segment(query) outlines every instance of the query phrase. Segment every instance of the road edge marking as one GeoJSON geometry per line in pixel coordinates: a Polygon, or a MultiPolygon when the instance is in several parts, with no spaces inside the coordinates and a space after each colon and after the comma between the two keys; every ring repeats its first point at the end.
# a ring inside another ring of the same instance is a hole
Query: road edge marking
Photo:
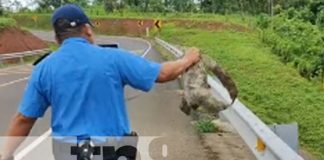
{"type": "Polygon", "coordinates": [[[146,49],[142,56],[142,57],[146,57],[146,56],[150,51],[152,48],[152,44],[148,41],[147,40],[138,38],[138,39],[143,41],[143,42],[147,43],[149,47],[146,49]]]}
{"type": "Polygon", "coordinates": [[[18,153],[15,156],[15,160],[21,160],[29,153],[33,150],[44,141],[46,140],[46,138],[50,136],[52,132],[51,129],[48,129],[46,132],[39,137],[26,147],[18,153]]]}
{"type": "Polygon", "coordinates": [[[1,84],[0,83],[0,88],[2,88],[13,84],[18,83],[23,81],[28,80],[29,76],[27,77],[26,77],[12,81],[1,84]]]}

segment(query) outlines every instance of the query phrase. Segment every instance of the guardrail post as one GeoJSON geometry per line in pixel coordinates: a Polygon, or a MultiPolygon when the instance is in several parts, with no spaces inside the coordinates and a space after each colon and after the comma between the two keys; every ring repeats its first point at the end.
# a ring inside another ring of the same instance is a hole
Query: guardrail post
{"type": "Polygon", "coordinates": [[[149,29],[150,28],[146,27],[146,37],[149,37],[149,29]]]}
{"type": "Polygon", "coordinates": [[[24,61],[23,56],[20,56],[20,63],[23,64],[24,64],[24,61]]]}
{"type": "Polygon", "coordinates": [[[0,57],[0,67],[5,67],[5,63],[7,60],[11,61],[9,60],[14,60],[16,64],[17,63],[24,64],[25,62],[24,57],[31,56],[33,56],[45,53],[49,51],[51,51],[47,48],[45,49],[43,49],[31,51],[19,52],[15,53],[1,54],[0,57]],[[19,62],[16,61],[18,60],[19,62]]]}
{"type": "Polygon", "coordinates": [[[1,68],[4,67],[3,61],[4,60],[0,59],[0,66],[1,68]]]}

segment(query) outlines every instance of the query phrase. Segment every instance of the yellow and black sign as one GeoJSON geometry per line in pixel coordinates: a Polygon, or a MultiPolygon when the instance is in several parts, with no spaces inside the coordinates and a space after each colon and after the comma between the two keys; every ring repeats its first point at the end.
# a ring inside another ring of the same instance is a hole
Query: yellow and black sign
{"type": "Polygon", "coordinates": [[[162,21],[160,20],[155,20],[154,23],[155,27],[159,29],[159,31],[162,27],[162,21]]]}
{"type": "Polygon", "coordinates": [[[144,21],[143,20],[139,20],[138,23],[139,28],[140,27],[144,26],[144,21]]]}
{"type": "Polygon", "coordinates": [[[38,16],[34,15],[32,18],[34,22],[37,22],[38,20],[38,16]]]}
{"type": "Polygon", "coordinates": [[[98,21],[95,21],[94,24],[97,28],[98,27],[102,24],[98,21]]]}
{"type": "Polygon", "coordinates": [[[256,148],[258,152],[264,152],[266,148],[266,147],[265,143],[260,139],[262,138],[257,138],[257,141],[256,148]]]}

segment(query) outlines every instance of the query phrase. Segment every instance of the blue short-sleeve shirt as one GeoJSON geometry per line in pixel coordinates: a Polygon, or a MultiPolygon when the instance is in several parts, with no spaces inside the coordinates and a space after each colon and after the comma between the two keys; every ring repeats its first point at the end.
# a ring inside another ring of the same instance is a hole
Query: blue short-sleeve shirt
{"type": "Polygon", "coordinates": [[[28,82],[23,98],[19,108],[19,112],[26,117],[37,118],[42,117],[49,106],[51,106],[52,112],[51,128],[52,126],[53,136],[122,136],[130,133],[130,128],[124,95],[124,86],[129,85],[137,89],[148,91],[153,87],[160,71],[161,65],[138,56],[119,49],[107,48],[102,48],[91,44],[86,40],[82,38],[69,38],[63,42],[60,48],[45,59],[35,67],[28,82]]]}

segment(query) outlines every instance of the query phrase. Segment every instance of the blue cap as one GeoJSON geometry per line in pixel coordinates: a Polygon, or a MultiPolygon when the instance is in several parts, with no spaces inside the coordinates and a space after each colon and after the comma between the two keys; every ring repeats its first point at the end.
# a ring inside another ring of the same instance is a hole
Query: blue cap
{"type": "Polygon", "coordinates": [[[70,22],[70,26],[68,27],[73,27],[84,24],[89,24],[92,26],[93,26],[90,21],[89,19],[84,12],[79,6],[72,4],[66,4],[68,5],[64,5],[55,10],[55,11],[52,16],[52,25],[54,26],[57,21],[61,19],[62,19],[66,20],[70,22]]]}

